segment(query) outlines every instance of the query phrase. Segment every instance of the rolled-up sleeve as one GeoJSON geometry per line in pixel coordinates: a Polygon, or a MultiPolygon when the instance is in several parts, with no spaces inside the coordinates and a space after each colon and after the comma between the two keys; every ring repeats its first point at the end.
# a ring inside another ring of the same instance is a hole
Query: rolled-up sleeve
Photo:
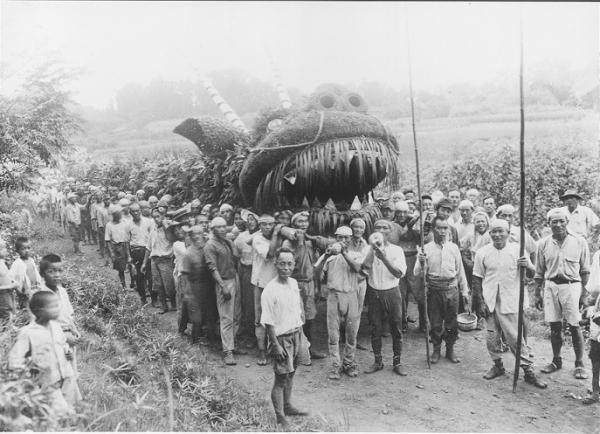
{"type": "Polygon", "coordinates": [[[537,248],[536,259],[536,271],[533,279],[539,280],[543,280],[546,270],[544,252],[544,248],[545,242],[540,242],[537,248]]]}
{"type": "Polygon", "coordinates": [[[261,310],[262,310],[261,314],[260,323],[264,325],[275,325],[275,317],[274,313],[273,304],[270,297],[265,297],[264,290],[261,299],[261,310]]]}

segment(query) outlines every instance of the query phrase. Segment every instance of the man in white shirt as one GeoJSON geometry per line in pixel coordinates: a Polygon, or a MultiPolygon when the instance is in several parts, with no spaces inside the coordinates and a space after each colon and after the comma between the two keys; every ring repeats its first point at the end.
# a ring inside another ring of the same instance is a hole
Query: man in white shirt
{"type": "Polygon", "coordinates": [[[277,276],[277,271],[275,267],[274,255],[276,250],[281,244],[281,240],[279,236],[280,225],[276,226],[274,217],[270,215],[264,214],[258,219],[260,230],[251,239],[253,251],[253,262],[252,267],[251,282],[254,287],[254,302],[256,326],[255,331],[259,353],[259,358],[257,362],[261,366],[266,365],[266,331],[260,320],[262,313],[261,295],[266,285],[277,276]]]}
{"type": "Polygon", "coordinates": [[[419,276],[424,273],[427,286],[428,314],[431,325],[430,334],[434,348],[431,357],[431,363],[439,362],[442,340],[446,342],[446,358],[455,364],[461,361],[454,355],[454,345],[458,336],[458,323],[457,319],[459,304],[459,293],[462,297],[464,306],[469,306],[468,294],[469,290],[460,252],[457,245],[447,240],[447,235],[449,228],[448,222],[437,216],[432,221],[434,240],[424,245],[424,251],[420,253],[414,269],[415,276],[419,276]]]}
{"type": "Polygon", "coordinates": [[[407,374],[400,362],[402,347],[402,299],[399,286],[400,279],[406,272],[406,262],[402,248],[388,242],[392,226],[390,221],[381,219],[375,222],[374,229],[381,234],[383,240],[373,242],[361,268],[368,274],[368,284],[369,288],[367,297],[368,305],[369,322],[371,326],[371,342],[375,360],[373,365],[364,372],[369,374],[382,370],[384,366],[382,356],[382,338],[384,321],[388,321],[393,343],[393,372],[401,376],[406,376],[407,374]]]}
{"type": "Polygon", "coordinates": [[[277,276],[267,284],[262,292],[260,323],[264,325],[269,337],[269,351],[272,357],[272,361],[275,377],[271,397],[277,420],[284,430],[290,427],[286,415],[304,416],[308,413],[294,407],[291,402],[293,380],[301,351],[305,351],[306,342],[303,342],[302,327],[304,321],[303,304],[296,280],[291,277],[295,263],[293,252],[286,248],[281,248],[274,255],[277,276]]]}
{"type": "MultiPolygon", "coordinates": [[[[141,270],[144,260],[146,248],[153,226],[152,220],[142,216],[139,203],[135,203],[130,206],[129,210],[132,219],[128,226],[128,236],[130,252],[131,265],[135,270],[135,287],[140,297],[142,305],[146,305],[146,283],[150,278],[148,270],[143,274],[141,270]]],[[[156,296],[150,294],[154,305],[156,296]]]]}
{"type": "MultiPolygon", "coordinates": [[[[502,335],[515,355],[517,347],[520,276],[519,266],[525,268],[530,279],[535,274],[535,267],[526,254],[519,259],[519,244],[508,242],[509,234],[509,224],[504,220],[498,219],[490,224],[490,234],[494,244],[487,244],[477,251],[474,262],[473,279],[473,292],[474,304],[478,306],[478,317],[487,319],[487,335],[486,346],[495,365],[483,376],[489,380],[505,374],[505,370],[502,361],[502,335]]],[[[525,382],[542,389],[548,386],[542,382],[535,375],[527,341],[525,335],[522,340],[522,346],[520,354],[520,365],[523,369],[525,382]]],[[[527,294],[525,289],[524,305],[528,305],[527,294]]]]}
{"type": "Polygon", "coordinates": [[[565,205],[562,209],[567,213],[569,219],[567,227],[569,231],[586,239],[586,241],[593,231],[600,226],[600,219],[591,208],[580,205],[580,201],[583,200],[582,196],[575,190],[567,190],[560,198],[565,205]]]}

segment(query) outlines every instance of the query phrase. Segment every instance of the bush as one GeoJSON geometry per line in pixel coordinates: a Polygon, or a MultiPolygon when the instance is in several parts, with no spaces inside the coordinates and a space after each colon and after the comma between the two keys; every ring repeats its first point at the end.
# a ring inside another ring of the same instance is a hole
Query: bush
{"type": "MultiPolygon", "coordinates": [[[[546,226],[546,214],[549,209],[562,205],[559,197],[566,189],[573,188],[579,191],[586,198],[591,199],[600,189],[600,182],[597,177],[590,175],[597,172],[600,162],[597,155],[589,156],[585,151],[567,145],[546,147],[538,146],[527,152],[525,158],[526,194],[525,225],[529,231],[540,230],[546,226]]],[[[442,168],[428,172],[425,187],[431,189],[439,189],[445,192],[455,189],[477,188],[481,194],[494,196],[498,205],[509,203],[515,205],[519,204],[519,191],[520,175],[518,150],[507,144],[491,152],[483,152],[446,164],[442,168]]]]}

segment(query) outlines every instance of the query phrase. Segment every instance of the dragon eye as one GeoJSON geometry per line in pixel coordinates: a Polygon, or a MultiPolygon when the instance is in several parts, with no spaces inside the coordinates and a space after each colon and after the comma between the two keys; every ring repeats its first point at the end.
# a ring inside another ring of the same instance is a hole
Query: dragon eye
{"type": "Polygon", "coordinates": [[[283,121],[281,119],[277,118],[276,119],[272,119],[268,124],[267,127],[269,131],[274,131],[280,128],[282,124],[283,121]]]}
{"type": "Polygon", "coordinates": [[[367,113],[367,105],[363,97],[356,93],[349,93],[346,97],[350,109],[358,112],[367,113]]]}
{"type": "Polygon", "coordinates": [[[319,101],[322,106],[327,109],[333,108],[335,104],[335,98],[331,95],[324,95],[320,97],[319,101]]]}

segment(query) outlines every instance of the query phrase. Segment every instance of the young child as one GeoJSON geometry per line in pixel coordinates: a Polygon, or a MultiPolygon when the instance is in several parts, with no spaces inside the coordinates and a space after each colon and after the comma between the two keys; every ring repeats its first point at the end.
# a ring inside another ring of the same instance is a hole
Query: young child
{"type": "Polygon", "coordinates": [[[35,317],[35,321],[24,327],[20,331],[16,341],[9,353],[8,359],[9,369],[25,369],[29,358],[33,364],[34,380],[48,395],[50,406],[58,415],[73,414],[74,399],[76,395],[72,389],[76,387],[75,374],[71,362],[73,355],[66,338],[58,321],[60,314],[60,300],[56,294],[46,291],[41,291],[32,295],[29,305],[31,311],[35,317]]]}
{"type": "Polygon", "coordinates": [[[59,314],[56,320],[59,323],[68,343],[73,349],[73,359],[71,363],[75,375],[64,380],[67,383],[74,383],[64,385],[64,388],[74,395],[66,400],[76,402],[80,400],[81,396],[76,381],[77,374],[76,365],[76,355],[75,348],[81,336],[75,324],[73,316],[74,310],[71,304],[68,294],[65,289],[61,284],[62,268],[62,260],[57,254],[48,254],[41,258],[39,269],[43,281],[40,288],[40,292],[47,291],[52,292],[58,296],[59,302],[59,314]]]}
{"type": "Polygon", "coordinates": [[[17,285],[16,290],[20,309],[25,307],[32,294],[38,290],[42,280],[34,261],[31,257],[31,245],[30,240],[26,237],[18,237],[15,242],[15,249],[19,257],[13,263],[10,269],[10,272],[17,285]]]}
{"type": "Polygon", "coordinates": [[[0,238],[0,323],[10,320],[16,312],[15,289],[17,287],[16,283],[11,276],[4,260],[8,254],[6,243],[0,238]]]}

